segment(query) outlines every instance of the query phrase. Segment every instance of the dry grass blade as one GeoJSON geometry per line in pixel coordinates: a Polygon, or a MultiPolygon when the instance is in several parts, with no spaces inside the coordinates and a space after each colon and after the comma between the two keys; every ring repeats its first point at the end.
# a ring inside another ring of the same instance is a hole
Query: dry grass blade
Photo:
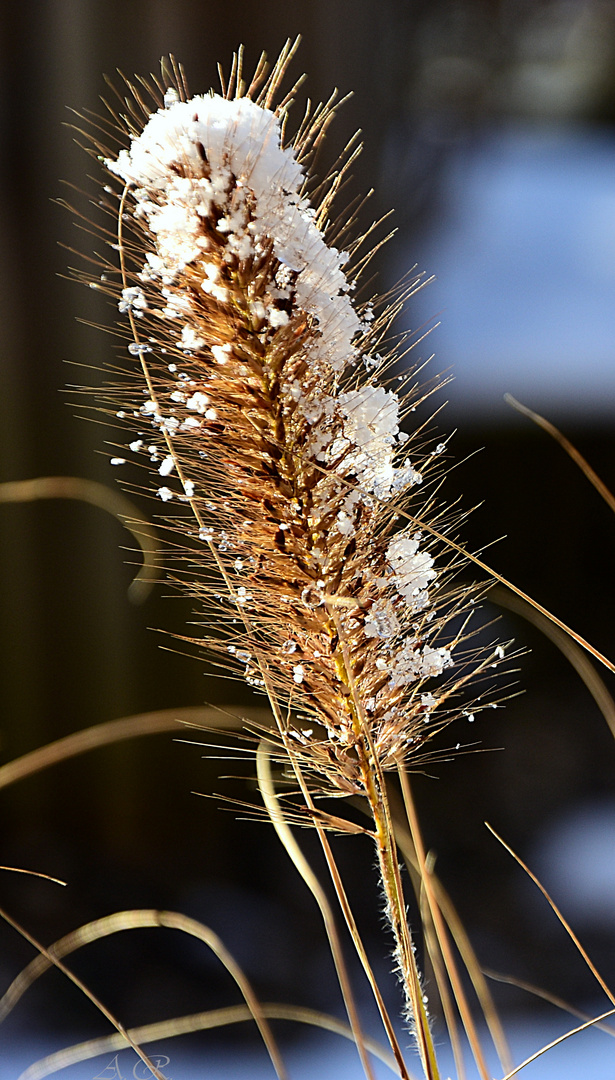
{"type": "MultiPolygon", "coordinates": [[[[487,983],[469,938],[450,898],[436,874],[432,872],[431,879],[438,905],[445,919],[471,981],[502,1067],[506,1071],[512,1068],[512,1059],[505,1035],[487,983]]],[[[415,848],[401,808],[397,809],[393,802],[393,820],[396,839],[412,878],[417,896],[420,896],[422,885],[415,848]]]]}
{"type": "Polygon", "coordinates": [[[429,909],[435,933],[446,971],[470,1046],[480,1075],[483,1080],[489,1080],[489,1073],[476,1027],[470,1011],[453,956],[446,927],[433,885],[431,871],[427,861],[415,806],[407,773],[400,767],[399,774],[407,817],[418,866],[422,886],[429,909]]]}
{"type": "Polygon", "coordinates": [[[609,1010],[569,1031],[555,1039],[527,1058],[520,1064],[506,1074],[501,1080],[508,1080],[517,1075],[528,1065],[542,1056],[547,1052],[574,1035],[599,1023],[606,1018],[615,1014],[615,1008],[609,1010]]]}
{"type": "MultiPolygon", "coordinates": [[[[197,1013],[130,1029],[130,1035],[136,1041],[143,1044],[194,1032],[218,1028],[232,1024],[252,1020],[252,1016],[245,1004],[197,1013]]],[[[49,1055],[33,1064],[21,1074],[18,1080],[40,1080],[60,1070],[103,1054],[123,1049],[124,1043],[117,1035],[89,1040],[49,1055]]],[[[260,1010],[267,1019],[283,1020],[303,1024],[336,1034],[353,1042],[354,1038],[351,1028],[334,1017],[304,1007],[270,1003],[263,1003],[260,1010]]],[[[393,1071],[397,1072],[395,1059],[389,1052],[373,1039],[366,1037],[365,1044],[370,1053],[393,1071]]],[[[409,1080],[415,1079],[409,1075],[409,1080]]]]}
{"type": "MultiPolygon", "coordinates": [[[[329,820],[329,815],[321,816],[313,801],[293,751],[293,747],[289,744],[288,751],[292,766],[320,841],[327,866],[329,870],[339,905],[346,921],[346,925],[370,986],[392,1050],[396,1057],[401,1076],[406,1077],[406,1067],[398,1040],[382,995],[376,982],[373,970],[364,948],[362,940],[334,859],[330,844],[323,827],[329,820]]],[[[284,838],[293,840],[281,810],[271,776],[270,761],[264,758],[261,763],[268,783],[267,792],[269,801],[268,812],[275,808],[279,819],[284,823],[284,838]]],[[[334,818],[337,828],[343,822],[334,818]]],[[[303,859],[295,845],[295,851],[303,859]]],[[[265,743],[262,750],[266,750],[265,743]]]]}
{"type": "Polygon", "coordinates": [[[524,980],[510,976],[487,969],[483,969],[486,976],[495,981],[519,988],[553,1005],[561,1011],[565,1011],[583,1021],[590,1021],[599,1029],[615,1039],[615,1028],[602,1022],[595,1021],[587,1014],[577,1009],[561,998],[524,980]]]}
{"type": "Polygon", "coordinates": [[[43,879],[63,886],[67,886],[67,882],[42,872],[39,872],[28,869],[1,865],[0,870],[23,874],[43,879]]]}
{"type": "Polygon", "coordinates": [[[598,971],[565,918],[545,888],[536,876],[523,861],[492,827],[489,823],[485,822],[486,826],[492,834],[525,872],[539,889],[547,901],[565,930],[608,999],[615,1005],[615,995],[610,989],[598,971]]]}
{"type": "Polygon", "coordinates": [[[126,527],[140,547],[143,559],[143,565],[134,578],[128,590],[129,598],[136,603],[143,603],[161,572],[161,561],[155,532],[152,526],[138,511],[126,496],[96,481],[76,477],[52,476],[19,481],[0,483],[0,502],[12,503],[54,498],[71,499],[84,502],[104,510],[115,517],[126,527]]]}
{"type": "MultiPolygon", "coordinates": [[[[336,894],[352,940],[374,996],[386,1034],[393,1051],[401,1076],[407,1078],[407,1068],[390,1018],[370,964],[351,910],[325,831],[320,822],[311,796],[302,776],[300,768],[293,756],[292,748],[289,747],[289,756],[319,837],[336,894]]],[[[294,845],[294,840],[285,820],[277,798],[272,780],[269,755],[260,762],[266,784],[267,800],[266,805],[271,818],[272,809],[276,814],[276,820],[284,824],[283,835],[278,833],[283,843],[289,839],[294,845]]],[[[299,855],[302,865],[311,872],[296,844],[293,853],[299,855]]],[[[263,743],[261,749],[266,751],[266,744],[263,743]]],[[[301,867],[295,863],[301,874],[301,867]]],[[[310,888],[310,882],[304,878],[310,888]]]]}
{"type": "Polygon", "coordinates": [[[456,1080],[466,1080],[466,1073],[458,1020],[446,972],[446,966],[425,892],[421,882],[417,881],[420,912],[425,942],[425,947],[432,967],[438,994],[442,1008],[445,1024],[452,1050],[456,1073],[456,1080]]]}
{"type": "Polygon", "coordinates": [[[586,477],[599,493],[611,510],[615,513],[615,497],[582,455],[570,441],[550,421],[518,401],[511,394],[505,394],[504,398],[513,408],[533,421],[540,427],[552,436],[578,466],[586,477]]]}
{"type": "MultiPolygon", "coordinates": [[[[165,732],[179,732],[181,724],[212,729],[236,729],[241,727],[243,722],[240,718],[211,707],[182,707],[177,709],[159,710],[116,719],[77,732],[28,753],[0,767],[0,789],[50,766],[91,750],[131,738],[165,732]]],[[[252,708],[248,711],[255,722],[265,725],[269,716],[268,710],[252,708]]]]}
{"type": "Polygon", "coordinates": [[[502,1025],[493,1000],[472,945],[459,916],[452,902],[434,873],[432,881],[439,907],[443,914],[470,979],[501,1065],[505,1069],[510,1069],[512,1060],[510,1051],[502,1025]]]}
{"type": "Polygon", "coordinates": [[[36,949],[42,957],[46,958],[49,962],[64,974],[92,1003],[99,1011],[116,1029],[124,1044],[130,1046],[151,1072],[152,1076],[159,1080],[167,1080],[164,1076],[150,1060],[146,1053],[142,1050],[124,1027],[88,987],[57,958],[51,953],[5,911],[0,908],[0,916],[36,949]]]}
{"type": "Polygon", "coordinates": [[[261,742],[257,751],[257,770],[259,789],[273,826],[288,855],[314,897],[322,916],[346,1010],[348,1015],[354,1039],[367,1080],[373,1080],[373,1072],[367,1055],[364,1037],[354,999],[332,910],[323,889],[296,842],[285,820],[276,795],[271,771],[269,750],[266,743],[261,742]]]}
{"type": "Polygon", "coordinates": [[[520,597],[499,586],[493,586],[488,595],[490,600],[522,616],[534,625],[556,645],[580,676],[602,713],[614,737],[615,737],[615,703],[603,680],[595,670],[585,652],[562,630],[549,619],[534,609],[520,597]]]}
{"type": "Polygon", "coordinates": [[[40,949],[41,954],[18,976],[0,1002],[0,1020],[4,1019],[11,1009],[36,978],[54,965],[66,971],[61,962],[61,958],[92,942],[119,932],[143,928],[166,928],[178,930],[200,940],[211,949],[235,981],[258,1028],[279,1080],[286,1080],[286,1071],[276,1042],[249,981],[221,940],[210,928],[195,920],[176,912],[141,909],[135,909],[116,913],[85,925],[58,941],[48,949],[40,949]]]}

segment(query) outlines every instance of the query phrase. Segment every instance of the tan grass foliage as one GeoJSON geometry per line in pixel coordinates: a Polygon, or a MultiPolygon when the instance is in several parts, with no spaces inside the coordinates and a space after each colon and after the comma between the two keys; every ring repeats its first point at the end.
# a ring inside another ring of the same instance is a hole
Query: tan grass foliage
{"type": "MultiPolygon", "coordinates": [[[[312,163],[335,112],[336,97],[306,112],[293,135],[287,134],[294,89],[283,95],[282,85],[296,46],[288,43],[269,73],[263,58],[249,83],[243,78],[241,49],[220,92],[191,97],[180,65],[163,61],[161,78],[127,83],[109,117],[89,121],[90,149],[108,171],[100,203],[107,224],[98,229],[110,249],[95,273],[79,276],[119,306],[124,351],[99,404],[123,434],[111,464],[139,470],[161,516],[167,564],[177,585],[196,600],[203,631],[192,640],[219,671],[244,680],[268,701],[269,712],[246,724],[246,735],[256,746],[258,781],[266,813],[317,903],[324,922],[350,1025],[349,1029],[302,1010],[260,1004],[230,954],[209,929],[173,912],[125,911],[88,924],[46,950],[15,924],[41,955],[18,977],[0,1004],[5,1014],[40,973],[53,964],[82,986],[60,959],[93,939],[134,927],[170,927],[199,938],[215,952],[239,985],[247,1006],[128,1031],[89,993],[117,1031],[105,1048],[253,1017],[279,1077],[286,1076],[267,1018],[287,1015],[352,1035],[367,1078],[374,1076],[369,1054],[378,1053],[406,1079],[410,1074],[363,945],[329,842],[327,830],[367,834],[375,845],[387,918],[394,938],[394,956],[426,1079],[440,1076],[404,893],[397,846],[405,853],[421,909],[427,945],[461,1080],[464,1074],[461,1022],[482,1080],[491,1076],[457,963],[465,964],[507,1078],[515,1074],[483,973],[422,841],[407,771],[429,760],[431,738],[456,719],[494,706],[492,670],[503,662],[507,647],[491,642],[473,617],[481,591],[466,577],[469,564],[490,571],[478,556],[467,553],[457,535],[464,514],[443,502],[438,486],[446,470],[447,442],[439,442],[417,411],[432,391],[409,366],[410,339],[394,339],[392,327],[401,305],[423,283],[419,274],[390,297],[352,300],[373,252],[351,216],[335,216],[333,204],[359,146],[352,140],[325,181],[312,175],[312,163]],[[298,821],[315,827],[346,925],[379,1009],[392,1057],[364,1038],[332,906],[288,826],[298,821]],[[322,795],[362,802],[370,815],[364,828],[328,811],[322,795]],[[393,815],[385,775],[397,772],[403,797],[393,815]]],[[[166,712],[116,721],[62,740],[0,769],[0,786],[106,742],[173,726],[177,713],[166,712]]],[[[101,1051],[98,1039],[33,1066],[32,1077],[101,1051]]],[[[103,499],[95,492],[49,483],[42,494],[103,499]]],[[[559,919],[612,1001],[612,996],[550,898],[559,919]]],[[[121,498],[108,507],[127,523],[130,514],[121,498]]],[[[197,724],[204,714],[186,709],[180,719],[197,724]]],[[[597,699],[601,689],[573,659],[597,699]]],[[[548,617],[543,608],[515,589],[521,600],[548,617]]],[[[7,497],[36,497],[31,488],[7,497]]]]}

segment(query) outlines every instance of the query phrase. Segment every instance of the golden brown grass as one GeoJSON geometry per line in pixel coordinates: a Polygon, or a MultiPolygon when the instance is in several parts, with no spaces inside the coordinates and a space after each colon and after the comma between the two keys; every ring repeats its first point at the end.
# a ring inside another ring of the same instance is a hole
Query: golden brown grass
{"type": "MultiPolygon", "coordinates": [[[[421,279],[413,279],[393,297],[350,302],[374,248],[363,254],[367,232],[352,239],[353,221],[333,217],[333,204],[358,148],[353,140],[325,182],[312,178],[309,167],[335,112],[335,98],[306,114],[292,137],[287,136],[293,93],[281,89],[295,46],[288,44],[269,74],[263,59],[250,83],[244,81],[240,50],[219,96],[190,98],[183,71],[173,60],[162,65],[162,78],[129,83],[109,119],[95,119],[93,154],[104,159],[113,182],[104,188],[103,207],[114,224],[98,230],[110,247],[109,257],[84,279],[118,303],[130,360],[119,365],[100,405],[131,434],[120,450],[143,468],[148,490],[168,512],[163,528],[167,561],[177,586],[193,597],[202,613],[202,633],[191,640],[217,669],[245,679],[267,702],[268,712],[250,717],[260,792],[269,819],[320,909],[348,1018],[348,1028],[301,1009],[261,1003],[222,942],[207,928],[177,913],[148,910],[120,912],[85,926],[47,949],[16,979],[0,1003],[0,1019],[51,964],[75,979],[62,958],[94,939],[139,926],[173,928],[198,938],[216,953],[240,987],[247,1006],[128,1031],[97,1001],[119,1034],[74,1048],[27,1071],[30,1079],[103,1050],[253,1017],[281,1080],[286,1070],[267,1019],[284,1015],[351,1035],[368,1078],[374,1052],[409,1080],[410,1072],[365,949],[329,841],[328,832],[366,833],[373,842],[400,983],[425,1080],[440,1076],[414,938],[407,916],[401,850],[420,905],[425,941],[460,1080],[464,1078],[464,1031],[481,1080],[491,1076],[475,1013],[483,1013],[506,1079],[516,1074],[484,975],[422,840],[408,773],[430,759],[430,739],[460,717],[492,705],[491,669],[502,664],[508,645],[477,645],[474,605],[483,590],[462,577],[470,564],[491,573],[480,557],[466,551],[457,534],[464,515],[443,503],[439,491],[446,449],[415,416],[433,388],[421,389],[415,371],[394,382],[390,370],[410,345],[392,341],[391,322],[421,279]],[[335,912],[288,824],[311,824],[318,834],[342,916],[379,1010],[390,1053],[364,1037],[335,912]],[[352,800],[367,810],[364,827],[344,817],[344,804],[352,800]],[[332,815],[322,797],[337,798],[340,812],[332,815]],[[463,967],[469,973],[476,1002],[465,989],[463,967]],[[117,155],[118,132],[128,145],[117,155]]],[[[0,769],[0,785],[110,741],[212,718],[194,711],[127,718],[68,738],[0,769]]],[[[610,999],[611,993],[551,899],[553,909],[610,999]]],[[[516,588],[520,601],[563,632],[569,629],[516,588]]],[[[568,651],[595,696],[601,692],[574,645],[568,651]]],[[[46,495],[75,495],[56,479],[47,481],[46,495]]],[[[613,665],[576,635],[571,636],[613,670],[613,665]]],[[[130,521],[128,507],[115,503],[107,508],[130,521]]],[[[31,489],[6,497],[37,497],[31,489]]]]}

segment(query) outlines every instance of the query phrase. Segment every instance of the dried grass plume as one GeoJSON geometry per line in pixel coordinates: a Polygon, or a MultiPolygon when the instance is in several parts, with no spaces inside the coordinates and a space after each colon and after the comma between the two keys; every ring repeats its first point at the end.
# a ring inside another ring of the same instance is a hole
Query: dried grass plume
{"type": "Polygon", "coordinates": [[[464,562],[458,548],[441,543],[460,517],[441,503],[436,490],[447,448],[420,429],[407,432],[404,423],[424,396],[412,373],[393,379],[389,370],[407,344],[391,348],[391,325],[401,303],[422,281],[417,276],[389,301],[353,302],[353,292],[371,254],[363,236],[351,237],[354,222],[332,217],[332,203],[358,147],[352,141],[326,182],[315,182],[309,165],[335,112],[335,97],[305,115],[294,136],[286,135],[291,94],[279,90],[295,47],[287,46],[268,75],[262,60],[248,86],[243,82],[240,51],[223,91],[190,98],[182,71],[174,62],[163,66],[162,79],[130,84],[118,123],[127,143],[119,152],[110,149],[101,123],[95,150],[112,176],[102,201],[118,222],[118,233],[108,240],[119,253],[119,267],[109,264],[89,282],[114,297],[125,320],[129,356],[126,377],[108,392],[107,403],[132,435],[115,463],[134,458],[154,475],[154,495],[164,505],[182,580],[198,601],[205,627],[202,641],[213,661],[267,694],[278,725],[278,739],[309,802],[313,794],[366,796],[370,806],[389,916],[427,1075],[436,1075],[422,994],[412,954],[383,774],[423,760],[429,738],[458,715],[457,693],[472,676],[501,659],[501,647],[478,654],[466,622],[476,593],[453,580],[464,562]]]}

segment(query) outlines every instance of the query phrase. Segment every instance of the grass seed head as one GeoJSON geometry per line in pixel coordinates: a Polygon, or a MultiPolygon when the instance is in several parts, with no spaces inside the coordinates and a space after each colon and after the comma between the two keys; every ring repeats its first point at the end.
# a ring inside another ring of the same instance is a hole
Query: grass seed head
{"type": "Polygon", "coordinates": [[[130,144],[104,161],[118,187],[120,279],[116,290],[105,275],[130,334],[128,353],[133,366],[131,402],[122,397],[121,416],[135,428],[129,452],[152,468],[158,499],[177,515],[169,521],[180,534],[188,585],[205,612],[208,653],[275,699],[277,709],[288,714],[286,733],[317,790],[340,794],[363,792],[359,742],[385,770],[419,757],[431,733],[451,720],[448,697],[468,678],[460,617],[470,594],[449,584],[459,560],[434,541],[428,524],[443,517],[422,481],[442,455],[401,430],[400,412],[408,408],[385,378],[379,352],[398,304],[359,307],[351,301],[358,262],[329,242],[329,210],[343,167],[310,198],[314,186],[307,165],[334,111],[330,102],[305,119],[295,137],[286,142],[287,100],[274,107],[289,50],[266,81],[261,68],[247,90],[237,72],[222,94],[189,97],[178,68],[149,88],[157,100],[152,110],[136,88],[124,128],[130,144]]]}

